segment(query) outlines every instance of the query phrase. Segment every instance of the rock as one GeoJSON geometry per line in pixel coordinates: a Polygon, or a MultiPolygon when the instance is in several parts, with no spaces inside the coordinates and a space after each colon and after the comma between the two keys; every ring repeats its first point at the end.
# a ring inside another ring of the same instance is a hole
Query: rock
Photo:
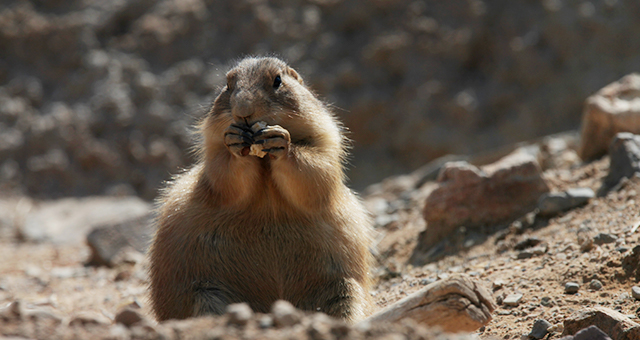
{"type": "MultiPolygon", "coordinates": [[[[609,147],[610,164],[609,171],[601,186],[598,191],[598,195],[602,196],[615,187],[620,182],[622,178],[631,178],[635,174],[640,173],[640,135],[636,135],[629,133],[619,133],[614,138],[609,147]]],[[[638,106],[638,120],[640,120],[640,104],[638,106]]],[[[640,99],[638,99],[638,103],[640,103],[640,99]]]]}
{"type": "Polygon", "coordinates": [[[598,290],[602,289],[603,285],[601,281],[596,279],[592,279],[589,284],[589,288],[595,291],[600,291],[598,290]]]}
{"type": "Polygon", "coordinates": [[[274,324],[278,327],[290,327],[299,323],[301,318],[300,312],[290,303],[286,301],[282,300],[278,300],[273,304],[271,311],[273,318],[274,324]]]}
{"type": "Polygon", "coordinates": [[[495,163],[479,168],[465,162],[457,162],[447,163],[438,175],[438,186],[426,199],[423,215],[427,223],[427,229],[420,234],[419,242],[410,261],[416,266],[425,262],[425,255],[429,249],[460,226],[470,229],[484,225],[502,223],[516,218],[534,209],[540,196],[549,190],[547,185],[541,176],[541,170],[535,158],[523,151],[519,150],[501,159],[495,163]]]}
{"type": "Polygon", "coordinates": [[[573,340],[612,340],[610,337],[596,326],[590,326],[586,328],[577,332],[573,338],[573,340]]]}
{"type": "Polygon", "coordinates": [[[599,245],[607,244],[609,243],[613,243],[617,241],[618,237],[614,235],[606,233],[598,233],[593,239],[594,244],[599,245]]]}
{"type": "Polygon", "coordinates": [[[637,300],[640,300],[640,287],[636,286],[633,286],[631,290],[632,297],[637,300]]]}
{"type": "MultiPolygon", "coordinates": [[[[631,340],[640,338],[640,325],[634,322],[624,315],[611,309],[604,307],[598,306],[591,308],[583,309],[576,312],[564,320],[564,327],[563,336],[576,334],[579,331],[590,326],[596,326],[605,333],[615,340],[631,340]]],[[[586,340],[591,338],[582,338],[586,340]]]]}
{"type": "Polygon", "coordinates": [[[111,320],[103,315],[96,312],[90,311],[84,311],[80,312],[70,319],[69,324],[71,326],[83,326],[89,324],[102,325],[106,325],[111,324],[111,320]]]}
{"type": "Polygon", "coordinates": [[[579,156],[584,160],[591,160],[605,154],[616,134],[623,132],[640,133],[640,100],[640,74],[630,74],[613,83],[608,85],[587,99],[582,120],[581,143],[579,149],[579,156]]]}
{"type": "Polygon", "coordinates": [[[625,272],[626,276],[633,277],[636,281],[640,281],[640,272],[639,268],[640,258],[640,245],[634,247],[631,252],[624,257],[622,261],[622,267],[625,272]]]}
{"type": "Polygon", "coordinates": [[[505,297],[503,301],[503,304],[509,306],[518,306],[523,297],[523,294],[517,293],[515,294],[510,294],[505,297]]]}
{"type": "MultiPolygon", "coordinates": [[[[140,253],[145,253],[153,234],[153,225],[152,221],[153,217],[151,213],[147,213],[128,220],[117,223],[112,223],[96,226],[87,236],[87,243],[91,250],[91,256],[87,264],[112,266],[118,262],[118,257],[123,254],[128,249],[132,249],[140,253]]],[[[120,260],[126,260],[121,257],[120,260]]]]}
{"type": "Polygon", "coordinates": [[[115,322],[125,325],[126,327],[130,327],[135,324],[143,320],[143,316],[141,315],[139,311],[132,308],[126,307],[128,308],[124,308],[117,313],[115,317],[115,322]]]}
{"type": "Polygon", "coordinates": [[[542,240],[536,237],[528,237],[525,239],[520,241],[514,246],[514,250],[522,250],[536,246],[542,242],[542,240]]]}
{"type": "Polygon", "coordinates": [[[578,207],[587,203],[592,198],[596,196],[593,190],[589,188],[571,188],[566,191],[558,193],[548,193],[541,196],[538,205],[539,213],[544,216],[552,216],[564,211],[578,207]]]}
{"type": "Polygon", "coordinates": [[[272,327],[274,325],[274,321],[272,317],[269,315],[264,315],[259,318],[258,323],[260,328],[265,329],[272,327]]]}
{"type": "Polygon", "coordinates": [[[542,297],[541,300],[541,304],[546,307],[552,306],[553,304],[553,300],[549,297],[542,297]]]}
{"type": "Polygon", "coordinates": [[[152,205],[136,197],[117,198],[113,197],[89,197],[80,199],[70,198],[43,202],[35,205],[25,217],[24,223],[20,229],[21,237],[26,240],[38,242],[52,242],[61,244],[80,243],[91,228],[109,223],[117,223],[149,214],[152,205]]]}
{"type": "Polygon", "coordinates": [[[254,313],[250,306],[246,303],[238,303],[227,306],[226,312],[229,318],[228,321],[231,324],[239,326],[243,326],[247,324],[249,320],[253,317],[254,313]]]}
{"type": "Polygon", "coordinates": [[[573,294],[577,293],[580,287],[578,283],[572,282],[567,282],[565,285],[565,293],[568,294],[573,294]]]}
{"type": "Polygon", "coordinates": [[[359,322],[358,325],[369,324],[390,324],[409,320],[425,326],[440,328],[443,332],[469,332],[474,331],[488,324],[491,320],[491,315],[497,306],[492,302],[491,293],[484,286],[481,281],[475,280],[465,274],[453,274],[447,278],[437,281],[406,297],[390,305],[359,322]]]}
{"type": "Polygon", "coordinates": [[[543,339],[548,332],[548,329],[553,325],[544,319],[537,319],[534,323],[531,331],[528,336],[530,337],[528,338],[539,339],[543,339]]]}
{"type": "Polygon", "coordinates": [[[534,255],[535,254],[531,251],[526,250],[519,252],[517,255],[517,259],[528,259],[533,257],[534,255]]]}
{"type": "Polygon", "coordinates": [[[534,247],[529,250],[535,255],[542,255],[546,253],[547,251],[547,247],[546,245],[542,245],[540,246],[534,247]]]}

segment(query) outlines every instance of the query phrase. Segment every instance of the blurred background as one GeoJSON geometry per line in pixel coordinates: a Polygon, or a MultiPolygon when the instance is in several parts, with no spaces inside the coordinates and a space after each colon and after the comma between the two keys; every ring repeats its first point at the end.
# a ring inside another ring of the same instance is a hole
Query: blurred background
{"type": "Polygon", "coordinates": [[[636,0],[417,0],[294,0],[272,1],[250,0],[36,0],[24,1],[2,0],[0,7],[0,192],[16,191],[36,197],[85,196],[99,194],[133,194],[152,200],[161,182],[194,160],[188,151],[193,142],[189,127],[207,111],[224,81],[225,72],[242,56],[275,54],[289,62],[350,129],[354,144],[349,169],[350,185],[359,190],[390,175],[408,172],[445,154],[470,154],[557,132],[579,128],[583,102],[588,95],[640,67],[640,2],[636,0]]]}

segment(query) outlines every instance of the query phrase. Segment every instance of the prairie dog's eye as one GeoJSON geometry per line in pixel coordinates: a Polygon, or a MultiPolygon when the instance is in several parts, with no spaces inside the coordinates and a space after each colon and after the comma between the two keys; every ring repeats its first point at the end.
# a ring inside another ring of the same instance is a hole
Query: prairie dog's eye
{"type": "Polygon", "coordinates": [[[273,87],[274,89],[278,89],[282,83],[281,76],[279,75],[277,75],[274,80],[273,87]]]}

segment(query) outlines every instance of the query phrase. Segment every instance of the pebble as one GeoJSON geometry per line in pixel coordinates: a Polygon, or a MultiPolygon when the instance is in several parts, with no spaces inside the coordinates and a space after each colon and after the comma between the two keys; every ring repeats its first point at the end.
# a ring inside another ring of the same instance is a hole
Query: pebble
{"type": "Polygon", "coordinates": [[[542,240],[536,237],[529,237],[517,243],[514,247],[515,250],[523,250],[527,248],[533,247],[541,243],[543,241],[542,240]]]}
{"type": "Polygon", "coordinates": [[[551,298],[546,296],[541,298],[541,304],[546,307],[552,306],[553,304],[553,302],[551,298]]]}
{"type": "Polygon", "coordinates": [[[564,192],[543,194],[538,203],[538,207],[541,215],[551,216],[570,209],[586,204],[591,198],[595,197],[595,194],[593,190],[589,188],[572,188],[564,192]]]}
{"type": "Polygon", "coordinates": [[[600,233],[595,236],[593,240],[596,245],[601,245],[611,243],[615,243],[618,238],[614,235],[606,233],[600,233]]]}
{"type": "Polygon", "coordinates": [[[508,306],[518,306],[523,297],[523,294],[518,293],[516,294],[511,294],[505,297],[502,303],[508,306]]]}
{"type": "Polygon", "coordinates": [[[273,315],[275,325],[279,327],[289,327],[298,324],[300,321],[300,315],[296,309],[292,304],[284,300],[280,300],[275,302],[273,306],[271,311],[273,315]]]}
{"type": "Polygon", "coordinates": [[[122,324],[129,327],[143,320],[143,318],[138,311],[131,308],[125,308],[118,313],[115,318],[115,322],[122,324]]]}
{"type": "Polygon", "coordinates": [[[631,290],[632,297],[636,299],[636,300],[640,300],[640,287],[636,286],[633,286],[631,290]]]}
{"type": "Polygon", "coordinates": [[[548,332],[548,330],[552,325],[551,323],[544,319],[539,319],[534,322],[534,323],[531,331],[529,335],[530,338],[537,339],[543,339],[548,332]]]}
{"type": "Polygon", "coordinates": [[[258,323],[260,328],[265,329],[269,328],[273,326],[273,319],[271,316],[267,315],[263,315],[263,316],[259,318],[258,323]]]}
{"type": "Polygon", "coordinates": [[[234,325],[243,326],[247,324],[249,320],[253,317],[253,311],[247,303],[238,303],[227,306],[226,311],[227,315],[229,316],[228,323],[234,325]]]}
{"type": "Polygon", "coordinates": [[[492,288],[494,291],[502,288],[506,283],[504,280],[499,279],[492,282],[492,288]]]}
{"type": "Polygon", "coordinates": [[[580,285],[574,282],[569,282],[565,284],[565,293],[568,294],[574,294],[578,292],[580,285]]]}
{"type": "Polygon", "coordinates": [[[603,286],[602,282],[596,279],[593,279],[589,284],[589,288],[595,291],[601,290],[603,286]]]}
{"type": "Polygon", "coordinates": [[[519,252],[516,259],[528,259],[533,257],[534,255],[534,253],[530,251],[526,250],[519,252]]]}

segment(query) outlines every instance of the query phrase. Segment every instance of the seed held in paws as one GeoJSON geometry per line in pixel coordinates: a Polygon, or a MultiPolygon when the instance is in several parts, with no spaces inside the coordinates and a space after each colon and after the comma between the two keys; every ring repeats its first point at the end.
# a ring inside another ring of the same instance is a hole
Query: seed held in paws
{"type": "Polygon", "coordinates": [[[250,148],[250,150],[249,155],[254,156],[261,157],[259,158],[264,158],[264,157],[267,153],[262,150],[262,145],[258,144],[252,144],[250,148]]]}

